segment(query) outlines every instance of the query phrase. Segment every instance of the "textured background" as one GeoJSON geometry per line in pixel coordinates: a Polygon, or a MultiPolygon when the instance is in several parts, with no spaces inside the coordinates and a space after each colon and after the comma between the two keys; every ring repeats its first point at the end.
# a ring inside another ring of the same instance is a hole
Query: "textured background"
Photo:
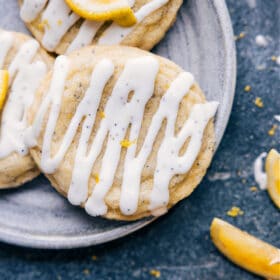
{"type": "Polygon", "coordinates": [[[280,67],[270,57],[280,55],[280,0],[256,0],[256,7],[252,8],[253,0],[227,0],[234,27],[235,35],[245,32],[245,37],[236,41],[238,60],[238,76],[236,94],[232,115],[224,138],[206,178],[190,198],[177,206],[168,214],[146,228],[125,238],[102,246],[76,250],[62,251],[31,250],[0,244],[0,279],[138,279],[155,279],[150,274],[151,269],[160,270],[162,279],[258,279],[225,260],[216,250],[209,239],[209,226],[214,216],[222,218],[279,247],[280,247],[280,213],[272,203],[265,191],[250,192],[250,187],[255,185],[252,170],[253,161],[261,152],[270,150],[272,147],[280,149],[280,129],[278,128],[274,136],[269,136],[268,131],[277,121],[272,117],[280,112],[280,67]],[[244,215],[235,218],[227,217],[226,212],[233,206],[238,206],[244,211],[244,215]],[[255,38],[259,33],[268,37],[268,45],[265,49],[255,44],[255,38]],[[264,108],[255,107],[254,102],[256,97],[261,97],[264,103],[264,108]],[[243,91],[246,85],[250,85],[253,89],[249,92],[243,91]]]}

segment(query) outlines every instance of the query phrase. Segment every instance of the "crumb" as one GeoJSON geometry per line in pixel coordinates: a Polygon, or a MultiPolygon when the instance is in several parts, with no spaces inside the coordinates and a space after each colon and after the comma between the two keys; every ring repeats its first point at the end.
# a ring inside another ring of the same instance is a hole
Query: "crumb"
{"type": "Polygon", "coordinates": [[[242,180],[243,185],[244,184],[248,181],[244,178],[242,180]]]}
{"type": "Polygon", "coordinates": [[[160,271],[155,269],[151,269],[153,270],[150,270],[150,275],[154,276],[155,278],[159,278],[161,275],[160,271]]]}
{"type": "Polygon", "coordinates": [[[229,210],[227,211],[227,215],[231,217],[236,217],[240,215],[242,215],[245,213],[238,207],[234,206],[229,210]]]}
{"type": "Polygon", "coordinates": [[[246,85],[244,88],[245,93],[246,92],[250,92],[251,90],[251,86],[250,85],[246,85]]]}
{"type": "Polygon", "coordinates": [[[269,131],[268,132],[269,137],[270,136],[274,136],[276,132],[276,130],[278,126],[277,126],[275,123],[269,131]]]}
{"type": "Polygon", "coordinates": [[[89,269],[84,269],[83,272],[85,275],[89,275],[90,273],[89,269]]]}
{"type": "Polygon", "coordinates": [[[260,108],[264,107],[264,105],[262,99],[259,97],[257,97],[254,102],[256,106],[260,108]]]}
{"type": "Polygon", "coordinates": [[[276,56],[272,56],[271,59],[272,61],[276,62],[277,61],[277,57],[276,56]]]}
{"type": "Polygon", "coordinates": [[[98,259],[96,255],[94,255],[90,258],[95,261],[98,259]]]}
{"type": "Polygon", "coordinates": [[[258,191],[257,187],[255,186],[251,186],[250,189],[251,192],[255,192],[258,191]]]}

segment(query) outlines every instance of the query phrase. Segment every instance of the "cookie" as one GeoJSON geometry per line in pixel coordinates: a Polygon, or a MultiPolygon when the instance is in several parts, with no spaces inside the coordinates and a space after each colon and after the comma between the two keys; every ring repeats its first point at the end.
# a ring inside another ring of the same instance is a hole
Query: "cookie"
{"type": "Polygon", "coordinates": [[[205,97],[191,74],[186,72],[169,60],[139,49],[125,46],[91,46],[75,52],[68,56],[61,55],[56,59],[53,71],[49,73],[41,84],[29,114],[30,132],[30,142],[37,143],[31,150],[32,156],[55,188],[73,204],[83,206],[89,215],[121,220],[134,220],[151,215],[161,215],[176,203],[189,195],[199,183],[204,175],[213,155],[215,139],[213,119],[217,108],[217,102],[206,102],[205,97]]]}
{"type": "Polygon", "coordinates": [[[119,44],[137,47],[147,50],[149,50],[160,41],[168,29],[174,21],[177,13],[183,1],[181,0],[142,0],[130,1],[138,21],[133,27],[121,27],[114,23],[106,22],[99,22],[84,20],[70,10],[64,0],[19,0],[21,8],[20,13],[21,17],[31,32],[46,50],[60,54],[68,53],[72,51],[91,44],[101,45],[114,45],[119,44]]]}
{"type": "Polygon", "coordinates": [[[40,172],[36,167],[34,162],[29,153],[29,149],[24,142],[24,134],[27,127],[27,122],[26,115],[28,110],[28,106],[32,103],[34,95],[42,78],[52,66],[53,60],[40,46],[38,42],[28,36],[18,33],[0,30],[0,69],[6,69],[9,73],[9,87],[6,99],[3,107],[0,113],[0,188],[17,187],[37,176],[40,172]]]}

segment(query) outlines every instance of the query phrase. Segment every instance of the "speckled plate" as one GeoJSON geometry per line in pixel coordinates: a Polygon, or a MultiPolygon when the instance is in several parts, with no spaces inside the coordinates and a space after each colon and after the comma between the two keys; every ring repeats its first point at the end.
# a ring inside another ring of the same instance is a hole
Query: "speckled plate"
{"type": "MultiPolygon", "coordinates": [[[[82,247],[102,243],[119,238],[137,230],[152,222],[154,219],[145,219],[134,223],[108,221],[101,218],[93,218],[86,215],[83,210],[72,206],[63,198],[55,192],[44,177],[40,176],[39,178],[17,190],[0,191],[0,240],[14,244],[38,248],[69,248],[82,247]]],[[[174,26],[160,44],[153,51],[172,60],[194,74],[209,100],[216,100],[220,102],[219,110],[216,121],[217,148],[220,142],[227,124],[231,110],[235,87],[236,73],[235,47],[231,23],[224,0],[189,0],[184,2],[174,26]]],[[[17,0],[0,0],[0,27],[6,29],[27,32],[18,15],[17,0]]]]}

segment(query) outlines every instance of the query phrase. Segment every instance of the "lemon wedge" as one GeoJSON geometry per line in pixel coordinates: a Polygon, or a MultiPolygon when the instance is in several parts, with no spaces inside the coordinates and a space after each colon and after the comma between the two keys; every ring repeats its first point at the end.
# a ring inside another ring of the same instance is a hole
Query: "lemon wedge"
{"type": "Polygon", "coordinates": [[[7,95],[9,83],[9,74],[7,70],[0,70],[0,110],[1,110],[3,106],[7,95]]]}
{"type": "Polygon", "coordinates": [[[280,154],[274,149],[272,149],[269,153],[266,159],[265,167],[267,175],[267,188],[270,196],[273,201],[278,208],[280,208],[280,154]]]}
{"type": "Polygon", "coordinates": [[[269,279],[278,280],[280,279],[280,249],[266,243],[220,219],[214,218],[211,225],[210,234],[213,242],[218,249],[229,259],[236,264],[251,272],[269,279]]]}
{"type": "Polygon", "coordinates": [[[137,20],[127,0],[64,0],[68,5],[74,12],[82,17],[90,20],[101,21],[113,20],[118,24],[126,27],[134,25],[137,21],[137,20]]]}

